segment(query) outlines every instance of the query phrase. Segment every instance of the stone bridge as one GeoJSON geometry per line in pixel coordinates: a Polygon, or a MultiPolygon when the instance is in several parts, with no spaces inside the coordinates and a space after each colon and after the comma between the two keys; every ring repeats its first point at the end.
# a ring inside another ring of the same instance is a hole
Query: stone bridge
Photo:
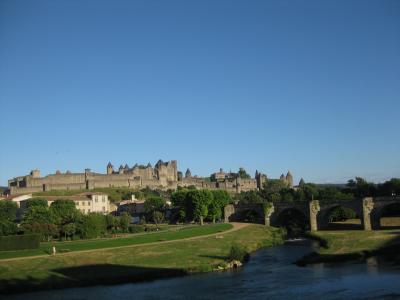
{"type": "Polygon", "coordinates": [[[364,230],[375,230],[380,228],[380,219],[385,210],[391,205],[396,204],[400,205],[400,196],[396,197],[370,197],[361,199],[349,200],[339,200],[341,199],[327,201],[319,200],[315,200],[300,202],[295,202],[280,201],[269,204],[271,205],[255,204],[231,204],[226,206],[224,210],[225,222],[234,221],[243,221],[248,212],[254,213],[256,217],[256,222],[274,226],[280,226],[280,220],[284,212],[291,210],[301,213],[305,219],[309,221],[311,231],[321,230],[327,228],[329,221],[329,216],[334,208],[343,207],[352,209],[361,220],[361,224],[364,230]]]}

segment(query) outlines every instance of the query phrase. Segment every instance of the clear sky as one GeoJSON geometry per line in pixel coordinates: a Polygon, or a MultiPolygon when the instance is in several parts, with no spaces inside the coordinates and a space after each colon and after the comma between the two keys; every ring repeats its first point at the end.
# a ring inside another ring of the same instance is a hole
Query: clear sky
{"type": "Polygon", "coordinates": [[[97,172],[105,172],[106,165],[110,160],[114,165],[155,162],[160,158],[164,160],[176,159],[180,170],[185,171],[188,166],[193,174],[208,175],[221,167],[227,170],[243,167],[253,176],[256,168],[274,179],[290,168],[297,182],[302,176],[308,182],[344,182],[355,176],[362,176],[374,182],[400,176],[400,1],[393,0],[327,1],[237,1],[233,0],[189,1],[119,1],[1,0],[0,5],[0,184],[5,185],[10,177],[27,174],[31,169],[39,168],[43,175],[57,170],[79,172],[88,167],[97,172]]]}

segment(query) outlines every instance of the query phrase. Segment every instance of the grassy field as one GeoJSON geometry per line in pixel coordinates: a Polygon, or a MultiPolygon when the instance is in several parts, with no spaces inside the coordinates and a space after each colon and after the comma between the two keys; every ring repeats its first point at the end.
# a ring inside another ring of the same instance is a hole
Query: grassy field
{"type": "MultiPolygon", "coordinates": [[[[266,227],[262,225],[249,225],[238,230],[210,237],[206,237],[193,240],[176,240],[172,242],[113,249],[103,249],[93,252],[78,252],[65,255],[43,257],[11,261],[0,261],[0,286],[4,292],[16,290],[18,292],[39,288],[49,288],[108,283],[134,282],[143,280],[190,273],[212,271],[216,266],[226,264],[232,243],[242,245],[249,253],[261,247],[271,246],[282,242],[281,230],[266,227]]],[[[178,232],[183,235],[185,230],[178,232]]]]}
{"type": "Polygon", "coordinates": [[[328,248],[321,248],[319,252],[322,254],[343,254],[367,250],[376,250],[390,244],[399,242],[400,234],[400,230],[383,230],[379,231],[350,230],[346,231],[321,231],[315,234],[328,241],[328,248]]]}
{"type": "Polygon", "coordinates": [[[7,251],[0,251],[0,260],[9,258],[20,257],[43,255],[51,254],[53,245],[55,246],[58,253],[107,248],[126,246],[133,245],[151,243],[161,241],[168,241],[182,239],[195,236],[201,236],[221,232],[232,228],[232,224],[222,224],[199,226],[179,227],[175,229],[170,229],[165,231],[135,234],[127,237],[104,239],[82,240],[67,242],[41,243],[40,248],[31,250],[7,251]]]}
{"type": "Polygon", "coordinates": [[[361,230],[322,231],[312,233],[311,237],[320,241],[321,246],[318,251],[305,256],[296,263],[299,265],[303,265],[322,262],[333,263],[355,260],[363,260],[372,256],[380,256],[389,260],[394,263],[400,263],[400,229],[392,229],[390,230],[367,231],[361,230]]]}

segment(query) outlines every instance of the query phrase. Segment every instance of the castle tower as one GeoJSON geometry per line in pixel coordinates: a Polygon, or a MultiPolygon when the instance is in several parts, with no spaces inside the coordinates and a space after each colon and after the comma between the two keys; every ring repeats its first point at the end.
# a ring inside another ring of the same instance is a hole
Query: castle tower
{"type": "Polygon", "coordinates": [[[114,172],[114,168],[112,164],[111,163],[110,161],[107,166],[107,174],[112,174],[114,172]]]}
{"type": "Polygon", "coordinates": [[[124,172],[124,167],[121,165],[120,164],[119,170],[119,174],[123,174],[124,172]]]}
{"type": "Polygon", "coordinates": [[[36,169],[34,171],[33,169],[30,173],[30,175],[34,178],[40,178],[40,170],[36,169]]]}
{"type": "Polygon", "coordinates": [[[305,184],[305,182],[303,178],[301,178],[299,182],[299,186],[304,186],[305,184]]]}
{"type": "Polygon", "coordinates": [[[266,175],[261,173],[256,170],[255,177],[257,185],[258,190],[259,189],[262,189],[267,179],[267,176],[266,175]]]}
{"type": "Polygon", "coordinates": [[[185,178],[189,178],[193,176],[192,175],[190,169],[188,168],[185,173],[185,178]]]}
{"type": "Polygon", "coordinates": [[[293,177],[291,173],[289,172],[291,171],[288,171],[285,179],[286,179],[287,182],[289,187],[292,188],[293,186],[293,177]]]}

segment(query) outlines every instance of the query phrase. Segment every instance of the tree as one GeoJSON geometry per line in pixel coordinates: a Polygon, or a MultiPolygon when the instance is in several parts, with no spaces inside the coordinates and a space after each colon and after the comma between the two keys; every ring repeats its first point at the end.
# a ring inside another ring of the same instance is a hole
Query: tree
{"type": "Polygon", "coordinates": [[[210,203],[213,199],[213,194],[208,190],[190,190],[192,191],[188,192],[187,196],[190,202],[193,203],[194,210],[193,213],[194,217],[200,221],[200,225],[204,225],[203,221],[205,217],[206,218],[208,214],[208,207],[210,203]]]}
{"type": "Polygon", "coordinates": [[[347,186],[346,184],[347,188],[346,192],[352,193],[355,197],[360,198],[371,196],[375,196],[377,193],[377,187],[375,184],[368,182],[363,178],[359,177],[355,177],[355,180],[352,179],[348,181],[347,186]]]}
{"type": "Polygon", "coordinates": [[[166,202],[164,199],[158,196],[152,196],[148,198],[147,198],[144,203],[144,209],[146,213],[151,214],[155,211],[160,211],[164,209],[166,202]]]}
{"type": "Polygon", "coordinates": [[[62,226],[61,231],[64,235],[65,239],[72,236],[76,233],[76,225],[73,223],[69,223],[62,226]]]}
{"type": "Polygon", "coordinates": [[[113,233],[114,233],[118,230],[118,226],[120,225],[119,219],[116,217],[110,214],[108,215],[106,215],[106,223],[107,231],[113,233]]]}
{"type": "Polygon", "coordinates": [[[379,185],[378,188],[378,194],[381,196],[399,196],[400,194],[400,179],[398,178],[392,178],[391,180],[387,181],[384,183],[379,185]]]}
{"type": "Polygon", "coordinates": [[[0,203],[0,221],[8,221],[13,222],[16,217],[17,210],[18,208],[16,203],[10,200],[1,200],[0,203]]]}
{"type": "Polygon", "coordinates": [[[106,220],[105,216],[100,213],[91,213],[87,215],[83,215],[79,223],[78,227],[78,231],[81,235],[82,238],[94,238],[99,237],[105,234],[107,229],[106,225],[106,220]]]}
{"type": "Polygon", "coordinates": [[[173,207],[176,211],[176,214],[179,221],[192,220],[193,218],[193,207],[187,196],[188,192],[188,190],[184,189],[180,189],[171,194],[171,202],[173,207]]]}
{"type": "Polygon", "coordinates": [[[250,204],[263,203],[264,201],[264,200],[260,194],[260,192],[255,190],[251,190],[251,191],[242,192],[236,196],[239,200],[239,203],[244,204],[250,204]]]}
{"type": "Polygon", "coordinates": [[[208,209],[209,215],[212,219],[213,223],[215,223],[216,219],[221,219],[222,215],[223,208],[231,201],[231,198],[227,191],[223,190],[214,190],[210,193],[212,193],[212,199],[210,202],[208,209]]]}
{"type": "Polygon", "coordinates": [[[244,179],[249,179],[252,177],[244,170],[246,169],[240,168],[238,172],[238,174],[239,178],[244,179]]]}
{"type": "Polygon", "coordinates": [[[33,205],[24,213],[22,221],[21,226],[24,232],[29,233],[35,233],[41,235],[42,240],[50,240],[51,237],[56,235],[58,230],[57,226],[55,224],[55,218],[53,214],[47,206],[33,205]]]}
{"type": "Polygon", "coordinates": [[[279,194],[281,190],[287,188],[287,184],[284,181],[280,180],[272,179],[268,179],[264,184],[264,186],[262,190],[261,189],[261,194],[262,198],[267,200],[268,201],[277,201],[281,200],[281,195],[279,194]]]}
{"type": "Polygon", "coordinates": [[[54,217],[55,223],[58,227],[60,232],[60,236],[64,236],[65,239],[67,236],[71,236],[75,234],[76,228],[76,224],[78,216],[80,213],[76,207],[74,201],[70,200],[59,199],[53,202],[50,206],[50,210],[54,217]]]}
{"type": "Polygon", "coordinates": [[[48,205],[48,204],[47,200],[40,198],[33,198],[26,201],[26,209],[30,209],[28,208],[35,206],[47,207],[48,205]]]}
{"type": "Polygon", "coordinates": [[[55,219],[53,214],[48,208],[48,207],[37,206],[33,206],[26,210],[23,216],[22,223],[23,224],[31,224],[36,222],[38,223],[49,224],[53,224],[55,223],[55,219]]]}
{"type": "Polygon", "coordinates": [[[123,232],[128,232],[129,226],[131,220],[131,216],[128,213],[124,212],[123,212],[120,217],[120,225],[123,232]]]}
{"type": "Polygon", "coordinates": [[[164,220],[164,214],[162,212],[158,211],[154,211],[153,214],[153,220],[157,227],[158,229],[158,225],[162,223],[164,220]]]}
{"type": "Polygon", "coordinates": [[[71,200],[66,200],[61,199],[54,201],[50,206],[50,210],[53,214],[56,219],[57,222],[61,224],[71,223],[75,222],[76,219],[79,212],[75,205],[75,202],[71,200]]]}

